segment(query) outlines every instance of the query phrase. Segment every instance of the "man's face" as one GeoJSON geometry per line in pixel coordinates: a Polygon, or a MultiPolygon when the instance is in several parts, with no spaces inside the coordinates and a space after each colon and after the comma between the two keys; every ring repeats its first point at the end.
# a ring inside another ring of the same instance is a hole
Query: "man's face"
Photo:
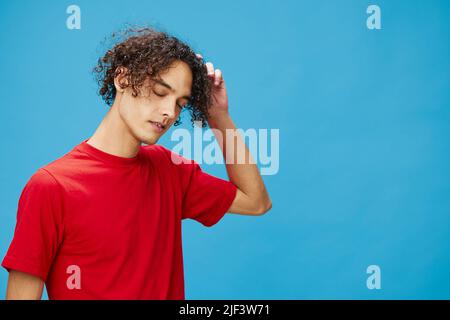
{"type": "Polygon", "coordinates": [[[177,60],[172,63],[168,69],[160,73],[157,78],[152,89],[149,88],[150,78],[145,81],[140,93],[137,97],[132,97],[132,88],[128,87],[125,89],[118,100],[119,114],[125,124],[129,129],[131,134],[138,140],[147,144],[155,144],[158,140],[170,127],[178,118],[182,109],[189,101],[193,79],[190,67],[183,61],[177,60]]]}

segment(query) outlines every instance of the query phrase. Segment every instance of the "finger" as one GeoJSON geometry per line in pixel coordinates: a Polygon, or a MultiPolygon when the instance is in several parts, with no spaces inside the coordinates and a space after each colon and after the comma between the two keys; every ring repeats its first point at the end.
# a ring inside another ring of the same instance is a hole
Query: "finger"
{"type": "Polygon", "coordinates": [[[203,56],[202,55],[197,53],[196,55],[198,57],[196,58],[203,59],[203,56]]]}
{"type": "Polygon", "coordinates": [[[215,72],[215,78],[214,83],[216,86],[220,84],[222,81],[222,71],[220,69],[216,69],[215,72]]]}
{"type": "Polygon", "coordinates": [[[213,77],[214,75],[214,67],[212,63],[210,62],[208,62],[205,64],[207,69],[207,73],[209,77],[213,77]]]}

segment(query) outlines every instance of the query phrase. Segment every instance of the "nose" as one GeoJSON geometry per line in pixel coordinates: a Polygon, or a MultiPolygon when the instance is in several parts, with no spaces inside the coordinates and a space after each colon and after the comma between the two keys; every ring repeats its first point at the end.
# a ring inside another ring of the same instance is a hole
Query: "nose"
{"type": "Polygon", "coordinates": [[[175,118],[176,114],[176,102],[169,101],[167,102],[162,104],[160,110],[161,114],[166,118],[170,118],[168,119],[171,120],[175,118]]]}

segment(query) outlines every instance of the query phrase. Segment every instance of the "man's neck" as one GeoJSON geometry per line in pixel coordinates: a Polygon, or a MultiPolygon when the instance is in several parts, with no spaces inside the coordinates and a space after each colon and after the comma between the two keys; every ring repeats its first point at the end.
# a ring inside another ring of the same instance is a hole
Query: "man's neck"
{"type": "Polygon", "coordinates": [[[119,115],[117,106],[113,104],[94,133],[89,139],[87,143],[100,150],[113,155],[128,158],[134,157],[138,153],[141,142],[135,139],[135,137],[131,135],[128,128],[119,115]]]}

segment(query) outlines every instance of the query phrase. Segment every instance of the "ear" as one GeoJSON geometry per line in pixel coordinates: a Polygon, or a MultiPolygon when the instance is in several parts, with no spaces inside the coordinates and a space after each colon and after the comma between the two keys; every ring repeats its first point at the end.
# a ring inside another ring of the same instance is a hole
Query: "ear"
{"type": "Polygon", "coordinates": [[[123,93],[124,89],[129,86],[128,70],[127,68],[120,66],[121,67],[117,67],[115,71],[114,84],[117,92],[123,93]]]}

